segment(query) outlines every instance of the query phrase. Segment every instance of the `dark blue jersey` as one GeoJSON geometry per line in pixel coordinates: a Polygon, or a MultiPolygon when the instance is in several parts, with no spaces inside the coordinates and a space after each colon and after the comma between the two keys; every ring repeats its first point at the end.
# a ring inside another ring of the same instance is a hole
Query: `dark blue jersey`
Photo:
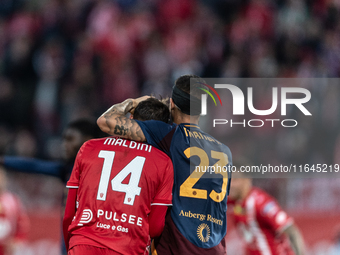
{"type": "Polygon", "coordinates": [[[172,160],[174,169],[173,204],[171,212],[171,217],[177,228],[184,237],[192,243],[201,248],[210,248],[219,244],[226,234],[226,223],[227,195],[229,192],[230,180],[230,176],[227,165],[231,165],[232,160],[231,153],[228,147],[201,130],[197,125],[183,123],[179,125],[174,124],[170,125],[163,122],[150,120],[152,121],[137,121],[141,128],[145,136],[148,143],[162,150],[170,156],[172,160]]]}

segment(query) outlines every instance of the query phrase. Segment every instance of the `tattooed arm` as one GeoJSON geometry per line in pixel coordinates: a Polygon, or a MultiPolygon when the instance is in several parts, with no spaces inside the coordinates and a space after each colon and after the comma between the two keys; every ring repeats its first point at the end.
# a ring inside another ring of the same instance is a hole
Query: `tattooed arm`
{"type": "Polygon", "coordinates": [[[127,118],[125,115],[129,112],[133,113],[134,110],[138,104],[140,102],[149,98],[149,96],[145,96],[135,99],[128,99],[123,102],[119,104],[114,105],[110,108],[98,118],[97,123],[101,130],[106,133],[117,136],[137,141],[142,141],[142,142],[146,141],[144,134],[137,122],[132,119],[127,118]]]}

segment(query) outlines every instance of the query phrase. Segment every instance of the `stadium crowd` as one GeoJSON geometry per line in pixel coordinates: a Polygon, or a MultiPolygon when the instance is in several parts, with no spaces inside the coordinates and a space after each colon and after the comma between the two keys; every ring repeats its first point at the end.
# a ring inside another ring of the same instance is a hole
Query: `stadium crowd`
{"type": "MultiPolygon", "coordinates": [[[[284,0],[270,1],[266,0],[220,1],[168,0],[164,1],[150,0],[111,1],[103,0],[70,1],[56,0],[48,1],[4,0],[0,7],[0,103],[2,110],[0,114],[1,152],[30,156],[61,157],[54,151],[62,128],[75,117],[96,116],[109,106],[126,98],[151,93],[169,95],[174,79],[184,73],[196,73],[203,77],[338,77],[340,73],[340,24],[339,19],[340,5],[338,1],[310,1],[284,0]]],[[[338,102],[339,88],[318,88],[320,97],[318,103],[322,106],[317,113],[324,122],[328,122],[327,128],[333,131],[340,125],[336,117],[340,107],[338,102]]],[[[304,136],[312,136],[314,132],[310,130],[304,136]]],[[[318,124],[313,130],[318,133],[318,124]]]]}

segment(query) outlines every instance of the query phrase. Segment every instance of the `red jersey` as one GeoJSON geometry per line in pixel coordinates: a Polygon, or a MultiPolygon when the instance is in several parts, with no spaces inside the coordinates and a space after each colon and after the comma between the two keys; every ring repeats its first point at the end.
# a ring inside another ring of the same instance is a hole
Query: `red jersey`
{"type": "Polygon", "coordinates": [[[246,243],[247,255],[293,255],[294,253],[290,246],[288,238],[284,235],[280,234],[293,223],[293,219],[286,214],[280,207],[275,199],[259,188],[252,188],[251,192],[248,195],[241,203],[235,202],[233,210],[233,214],[236,226],[246,243]]]}
{"type": "Polygon", "coordinates": [[[25,239],[28,229],[29,222],[26,214],[23,208],[19,199],[15,196],[8,192],[6,192],[0,195],[0,255],[6,254],[6,245],[10,245],[14,241],[21,240],[25,239]]]}
{"type": "Polygon", "coordinates": [[[171,205],[172,201],[173,171],[172,163],[169,157],[164,153],[150,145],[115,137],[90,140],[83,145],[78,153],[70,179],[67,183],[67,188],[78,188],[77,197],[77,210],[74,218],[69,228],[70,236],[70,249],[76,245],[82,244],[111,249],[121,254],[143,254],[149,241],[149,228],[148,215],[151,210],[151,205],[171,205]]]}

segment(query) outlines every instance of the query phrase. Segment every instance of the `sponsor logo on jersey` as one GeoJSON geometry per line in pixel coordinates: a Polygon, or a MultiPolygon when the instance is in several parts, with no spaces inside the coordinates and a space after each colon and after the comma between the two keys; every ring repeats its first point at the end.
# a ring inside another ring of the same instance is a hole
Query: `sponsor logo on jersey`
{"type": "Polygon", "coordinates": [[[89,223],[92,219],[93,218],[93,214],[91,210],[89,209],[84,209],[80,220],[78,224],[78,226],[83,226],[83,224],[89,223]]]}
{"type": "Polygon", "coordinates": [[[268,216],[272,216],[276,214],[277,213],[279,209],[275,202],[271,201],[272,202],[268,202],[264,207],[263,210],[263,214],[268,216]]]}
{"type": "Polygon", "coordinates": [[[205,221],[203,220],[209,221],[213,223],[217,224],[221,226],[223,225],[223,220],[212,217],[212,215],[208,214],[207,215],[196,213],[192,213],[190,210],[187,212],[183,210],[181,210],[179,216],[183,216],[183,217],[199,219],[201,221],[205,221]]]}
{"type": "Polygon", "coordinates": [[[208,225],[204,223],[203,223],[199,225],[197,229],[197,235],[199,239],[203,242],[208,242],[208,241],[210,237],[210,229],[208,225]]]}

